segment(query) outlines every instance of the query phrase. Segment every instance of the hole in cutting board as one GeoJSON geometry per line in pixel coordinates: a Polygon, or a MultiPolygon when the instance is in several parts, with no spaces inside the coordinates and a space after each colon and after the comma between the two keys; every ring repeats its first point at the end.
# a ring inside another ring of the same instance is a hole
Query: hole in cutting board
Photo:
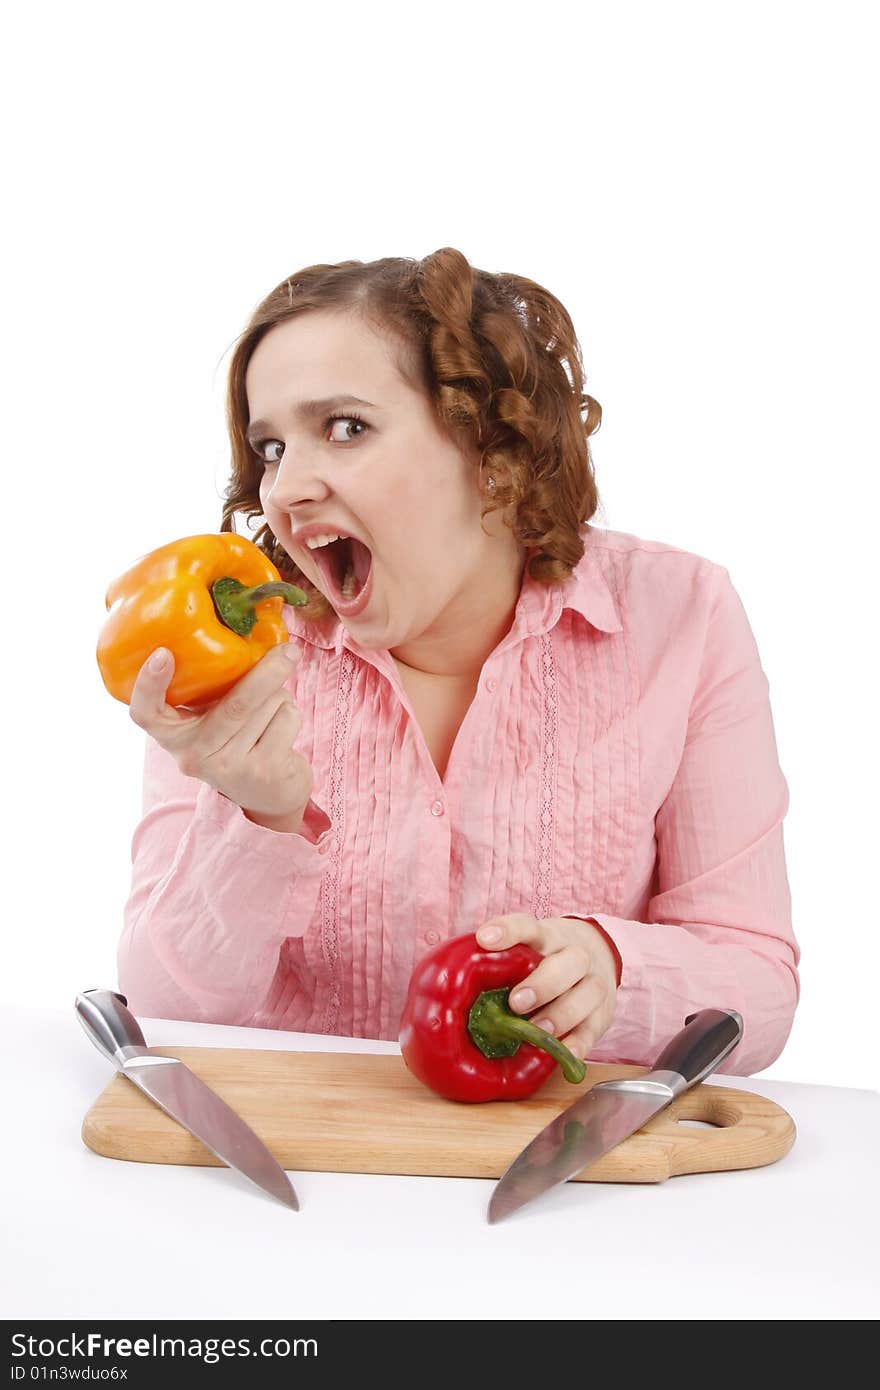
{"type": "Polygon", "coordinates": [[[723,1127],[710,1122],[691,1119],[680,1119],[676,1122],[682,1126],[702,1128],[716,1128],[723,1127]]]}

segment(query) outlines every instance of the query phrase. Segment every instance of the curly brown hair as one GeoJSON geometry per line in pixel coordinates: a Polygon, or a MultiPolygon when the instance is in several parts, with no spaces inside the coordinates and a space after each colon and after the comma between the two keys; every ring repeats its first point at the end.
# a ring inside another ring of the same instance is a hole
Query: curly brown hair
{"type": "MultiPolygon", "coordinates": [[[[236,343],[227,378],[226,417],[232,448],[231,477],[225,494],[220,531],[232,531],[234,515],[262,516],[259,492],[262,469],[245,436],[249,421],[245,374],[256,345],[272,327],[311,310],[359,315],[364,323],[390,340],[397,350],[396,364],[405,382],[432,399],[441,427],[473,450],[494,483],[480,516],[502,507],[514,535],[530,553],[527,565],[532,578],[545,583],[564,582],[585,551],[580,527],[597,512],[598,496],[588,440],[601,424],[601,405],[583,391],[585,376],[581,352],[569,313],[547,289],[522,276],[478,270],[455,248],[445,247],[419,261],[401,257],[311,265],[286,278],[259,303],[236,343]]],[[[301,583],[304,577],[265,523],[253,539],[287,579],[301,583]]],[[[310,601],[302,616],[317,620],[333,612],[325,598],[307,584],[310,601]]]]}

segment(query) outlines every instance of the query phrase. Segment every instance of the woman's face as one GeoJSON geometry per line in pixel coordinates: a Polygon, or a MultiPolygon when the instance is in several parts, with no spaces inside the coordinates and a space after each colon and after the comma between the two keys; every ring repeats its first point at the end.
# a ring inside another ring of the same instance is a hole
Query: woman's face
{"type": "Polygon", "coordinates": [[[441,430],[430,399],[404,382],[392,358],[392,345],[356,316],[312,311],[272,328],[254,349],[245,378],[252,445],[264,467],[259,496],[268,526],[308,579],[326,596],[352,635],[367,649],[394,649],[425,635],[442,640],[455,625],[468,620],[479,597],[492,591],[492,568],[510,569],[518,548],[497,512],[487,516],[482,530],[477,456],[468,456],[441,430]],[[367,548],[340,546],[311,549],[299,533],[305,528],[329,535],[343,533],[356,538],[367,548]],[[341,570],[355,569],[344,586],[341,570]]]}

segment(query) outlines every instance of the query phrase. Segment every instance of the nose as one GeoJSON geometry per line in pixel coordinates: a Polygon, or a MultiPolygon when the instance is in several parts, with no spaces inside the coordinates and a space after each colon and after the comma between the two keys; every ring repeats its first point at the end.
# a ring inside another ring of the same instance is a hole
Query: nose
{"type": "Polygon", "coordinates": [[[322,501],[328,496],[330,489],[320,459],[307,448],[302,448],[297,452],[285,443],[284,451],[265,494],[264,501],[279,510],[288,511],[300,504],[311,501],[322,501]]]}

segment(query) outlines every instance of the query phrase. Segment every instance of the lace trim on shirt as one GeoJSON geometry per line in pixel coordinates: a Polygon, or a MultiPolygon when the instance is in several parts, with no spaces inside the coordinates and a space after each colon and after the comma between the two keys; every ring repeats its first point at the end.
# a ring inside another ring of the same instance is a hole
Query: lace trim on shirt
{"type": "Polygon", "coordinates": [[[541,784],[539,804],[538,852],[533,894],[533,915],[540,920],[548,916],[552,895],[558,743],[558,688],[556,666],[551,633],[545,633],[540,640],[540,658],[542,705],[541,730],[541,784]]]}
{"type": "Polygon", "coordinates": [[[352,653],[344,648],[341,658],[329,776],[329,814],[333,827],[330,855],[331,861],[322,883],[321,902],[322,912],[321,927],[323,951],[328,970],[328,999],[322,1030],[324,1034],[333,1034],[337,1031],[341,1002],[341,983],[339,967],[339,891],[344,823],[345,767],[350,709],[356,661],[352,653]]]}

